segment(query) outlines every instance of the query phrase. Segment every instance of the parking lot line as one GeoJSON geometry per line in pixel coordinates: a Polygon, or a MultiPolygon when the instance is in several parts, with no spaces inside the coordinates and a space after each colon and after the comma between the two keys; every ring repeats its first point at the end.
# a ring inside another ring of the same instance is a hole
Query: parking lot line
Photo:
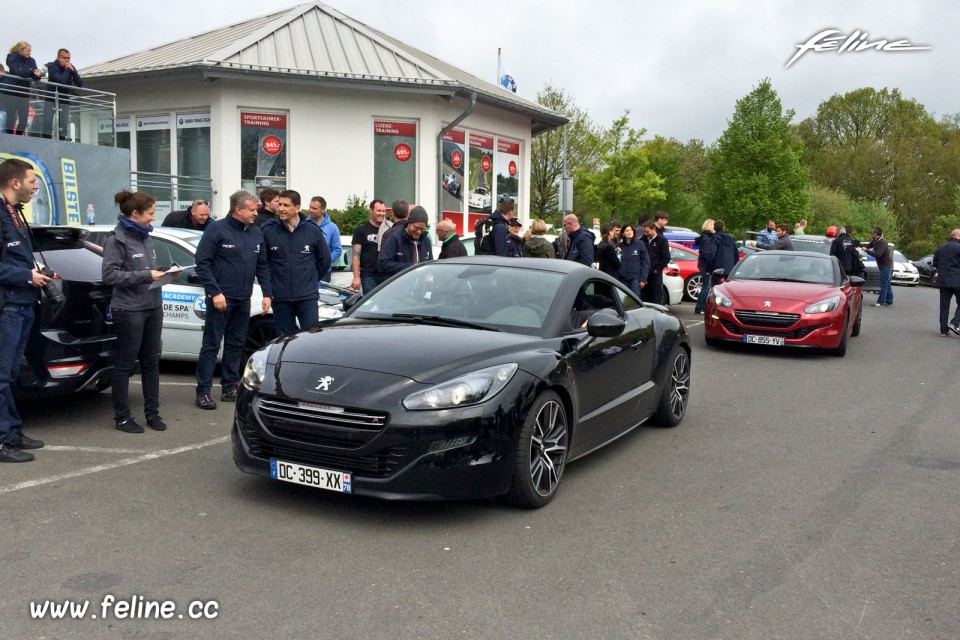
{"type": "Polygon", "coordinates": [[[229,440],[230,436],[224,436],[201,443],[165,450],[146,453],[140,456],[69,472],[39,479],[27,481],[4,487],[0,487],[0,494],[10,493],[16,491],[49,484],[60,481],[84,476],[121,467],[157,459],[181,453],[198,450],[210,446],[223,443],[229,440]]]}
{"type": "Polygon", "coordinates": [[[183,386],[196,387],[196,382],[166,382],[162,381],[159,383],[163,386],[183,386]]]}
{"type": "Polygon", "coordinates": [[[88,447],[57,445],[48,445],[44,447],[44,451],[61,451],[72,452],[95,453],[135,454],[142,454],[147,453],[144,449],[105,448],[99,447],[88,447]]]}

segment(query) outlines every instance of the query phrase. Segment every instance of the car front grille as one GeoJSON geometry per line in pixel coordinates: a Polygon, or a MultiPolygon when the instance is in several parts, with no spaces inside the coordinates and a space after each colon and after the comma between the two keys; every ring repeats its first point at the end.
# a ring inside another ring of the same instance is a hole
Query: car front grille
{"type": "MultiPolygon", "coordinates": [[[[801,339],[805,337],[815,330],[822,328],[829,327],[831,324],[824,324],[820,325],[805,326],[792,331],[785,332],[781,331],[770,331],[760,332],[764,335],[780,337],[787,339],[801,339]]],[[[721,320],[723,326],[731,333],[738,335],[742,335],[747,332],[754,333],[744,329],[734,323],[727,320],[721,320]]]]}
{"type": "Polygon", "coordinates": [[[383,449],[367,455],[352,455],[348,452],[321,452],[308,449],[291,444],[281,444],[267,441],[257,429],[244,421],[240,421],[243,437],[252,456],[262,459],[276,458],[280,460],[358,474],[374,478],[386,478],[396,473],[408,464],[413,458],[415,453],[412,447],[404,446],[396,446],[383,449]]]}
{"type": "Polygon", "coordinates": [[[315,404],[309,404],[280,399],[258,398],[254,403],[254,412],[258,420],[271,433],[279,437],[314,445],[344,448],[359,448],[383,431],[388,421],[388,415],[355,409],[315,404]]]}
{"type": "Polygon", "coordinates": [[[785,328],[795,324],[800,318],[800,314],[789,314],[772,312],[752,311],[739,310],[734,312],[736,317],[742,324],[756,327],[785,328]]]}

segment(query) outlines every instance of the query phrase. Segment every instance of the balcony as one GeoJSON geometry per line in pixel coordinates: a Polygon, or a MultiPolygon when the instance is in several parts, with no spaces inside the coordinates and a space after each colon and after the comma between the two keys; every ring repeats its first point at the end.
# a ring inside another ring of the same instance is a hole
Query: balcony
{"type": "Polygon", "coordinates": [[[115,147],[124,146],[119,139],[115,128],[116,96],[112,93],[64,85],[41,80],[26,88],[6,83],[0,84],[0,94],[6,110],[0,110],[0,131],[11,132],[32,137],[67,140],[84,144],[115,147]],[[16,117],[16,106],[17,102],[28,105],[26,122],[14,122],[10,120],[16,117]]]}

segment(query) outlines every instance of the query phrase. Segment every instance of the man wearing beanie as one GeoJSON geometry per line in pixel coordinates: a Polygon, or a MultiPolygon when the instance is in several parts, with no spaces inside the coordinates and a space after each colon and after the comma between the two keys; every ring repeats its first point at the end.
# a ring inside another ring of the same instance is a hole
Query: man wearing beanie
{"type": "Polygon", "coordinates": [[[378,266],[381,277],[388,278],[411,266],[424,261],[432,260],[432,251],[428,235],[426,231],[429,217],[425,209],[420,206],[416,206],[411,209],[403,230],[388,236],[384,241],[379,254],[378,266]]]}

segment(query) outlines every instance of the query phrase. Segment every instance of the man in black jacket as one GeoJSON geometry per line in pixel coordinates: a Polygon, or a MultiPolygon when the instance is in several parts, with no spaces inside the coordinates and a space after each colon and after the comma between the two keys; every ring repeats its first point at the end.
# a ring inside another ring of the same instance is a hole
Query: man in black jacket
{"type": "Polygon", "coordinates": [[[257,215],[254,223],[260,228],[268,221],[276,219],[276,213],[279,207],[279,198],[280,192],[271,188],[266,188],[260,191],[261,205],[257,210],[257,215]]]}
{"type": "Polygon", "coordinates": [[[242,190],[230,195],[230,215],[216,221],[204,232],[197,249],[195,272],[203,284],[206,296],[205,320],[202,343],[197,365],[196,405],[209,411],[217,407],[210,395],[214,370],[221,341],[225,344],[221,360],[221,401],[232,402],[236,400],[236,393],[240,378],[242,351],[249,324],[250,302],[255,277],[259,282],[263,293],[262,314],[266,314],[271,307],[272,283],[262,232],[254,223],[257,216],[256,199],[251,193],[242,190]]]}
{"type": "Polygon", "coordinates": [[[664,236],[654,221],[648,220],[642,224],[644,240],[650,259],[650,267],[646,284],[641,290],[641,299],[655,304],[662,304],[669,301],[662,301],[663,285],[663,271],[670,262],[669,242],[664,236]]]}
{"type": "Polygon", "coordinates": [[[729,234],[725,233],[725,224],[723,220],[716,220],[714,224],[715,232],[713,239],[713,260],[709,267],[711,273],[718,269],[722,269],[727,277],[739,260],[739,251],[734,240],[729,234]]]}
{"type": "Polygon", "coordinates": [[[387,237],[384,241],[378,259],[378,269],[383,278],[388,278],[416,264],[433,259],[431,245],[426,230],[429,219],[428,214],[422,206],[417,206],[412,209],[402,230],[387,237]]]}
{"type": "Polygon", "coordinates": [[[860,276],[863,272],[863,265],[856,250],[860,243],[852,238],[850,234],[852,230],[848,227],[837,227],[837,237],[831,244],[830,251],[830,255],[837,257],[845,274],[849,276],[860,276]]]}
{"type": "Polygon", "coordinates": [[[893,251],[886,240],[880,227],[875,227],[872,231],[871,241],[866,248],[867,253],[876,259],[880,277],[880,290],[877,301],[874,306],[878,307],[893,306],[892,278],[893,266],[893,251]]]}
{"type": "Polygon", "coordinates": [[[302,330],[319,324],[317,281],[330,268],[331,262],[329,247],[322,231],[300,212],[301,196],[296,190],[284,190],[279,197],[278,219],[267,222],[261,228],[264,238],[274,294],[272,302],[275,327],[278,336],[288,335],[297,331],[297,321],[302,330]]]}
{"type": "Polygon", "coordinates": [[[513,217],[515,205],[512,200],[508,199],[500,202],[497,210],[487,217],[477,222],[475,226],[475,255],[495,255],[505,257],[509,256],[508,234],[509,236],[508,223],[513,217]]]}
{"type": "MultiPolygon", "coordinates": [[[[46,138],[52,138],[54,116],[59,106],[59,140],[67,140],[69,134],[71,97],[74,93],[71,89],[51,85],[44,88],[50,93],[45,99],[43,119],[42,135],[46,138]]],[[[57,60],[46,64],[48,72],[47,78],[49,82],[76,87],[83,87],[82,79],[76,69],[71,62],[71,53],[66,49],[58,49],[57,60]]]]}
{"type": "Polygon", "coordinates": [[[569,214],[563,217],[563,228],[566,232],[569,239],[569,246],[565,259],[581,263],[591,268],[594,261],[595,245],[595,237],[593,232],[581,226],[578,217],[573,214],[569,214]]]}
{"type": "Polygon", "coordinates": [[[772,242],[758,242],[756,247],[766,250],[794,250],[792,242],[789,236],[789,225],[782,223],[776,225],[775,230],[776,240],[772,242]]]}
{"type": "Polygon", "coordinates": [[[2,259],[0,263],[0,285],[3,289],[0,316],[0,462],[25,462],[34,460],[34,455],[24,450],[43,448],[44,442],[25,436],[22,430],[22,422],[15,405],[12,388],[19,374],[20,363],[27,345],[34,318],[34,309],[40,296],[40,288],[51,280],[36,269],[30,234],[21,213],[22,205],[30,201],[37,187],[37,180],[31,165],[21,159],[8,159],[0,164],[0,228],[2,232],[2,259]]]}
{"type": "Polygon", "coordinates": [[[960,336],[960,229],[954,229],[949,240],[935,250],[932,264],[937,273],[936,281],[934,286],[940,290],[940,309],[939,316],[941,336],[948,336],[947,329],[960,336]],[[951,299],[956,299],[958,306],[951,323],[948,325],[947,321],[951,299]]]}
{"type": "Polygon", "coordinates": [[[209,206],[205,200],[201,199],[195,199],[187,209],[180,211],[172,212],[165,217],[161,226],[166,227],[189,229],[203,231],[211,223],[209,206]]]}
{"type": "Polygon", "coordinates": [[[444,259],[458,257],[464,257],[468,255],[467,250],[457,233],[455,225],[451,220],[443,219],[437,224],[437,236],[442,244],[440,253],[438,259],[444,259]]]}

